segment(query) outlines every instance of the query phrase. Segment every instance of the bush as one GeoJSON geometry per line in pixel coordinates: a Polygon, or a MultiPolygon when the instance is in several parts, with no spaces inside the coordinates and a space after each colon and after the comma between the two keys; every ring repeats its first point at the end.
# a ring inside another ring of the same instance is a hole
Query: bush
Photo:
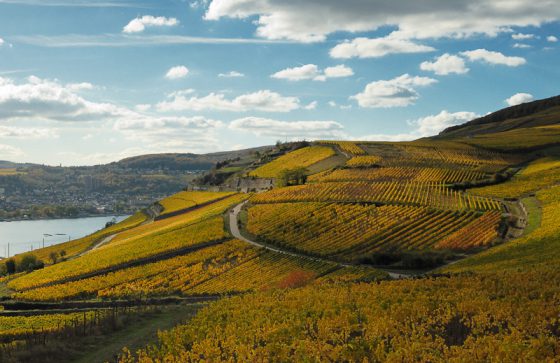
{"type": "Polygon", "coordinates": [[[16,263],[14,259],[8,259],[5,263],[6,273],[8,274],[12,274],[16,272],[16,263]]]}
{"type": "Polygon", "coordinates": [[[22,271],[30,272],[34,270],[43,268],[44,264],[42,260],[38,260],[36,256],[31,254],[28,254],[23,256],[16,270],[19,272],[24,272],[22,271]]]}

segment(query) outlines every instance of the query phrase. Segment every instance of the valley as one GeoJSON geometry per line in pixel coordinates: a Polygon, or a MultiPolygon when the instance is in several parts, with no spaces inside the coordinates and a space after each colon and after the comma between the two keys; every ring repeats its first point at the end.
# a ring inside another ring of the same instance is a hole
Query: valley
{"type": "Polygon", "coordinates": [[[408,142],[322,141],[278,144],[249,158],[229,159],[214,166],[206,177],[117,223],[83,238],[1,260],[0,294],[1,302],[0,359],[7,362],[54,362],[61,357],[47,347],[60,345],[62,352],[88,346],[89,351],[106,344],[108,337],[119,337],[97,357],[122,362],[144,362],[225,361],[234,356],[236,361],[464,361],[476,356],[482,361],[553,361],[559,350],[558,310],[560,249],[559,245],[560,155],[554,118],[549,118],[536,126],[508,121],[514,128],[476,134],[476,129],[467,124],[470,139],[464,139],[458,127],[451,134],[408,142]],[[151,322],[165,330],[156,337],[146,326],[151,322]],[[148,332],[145,340],[132,327],[148,332]],[[511,136],[506,147],[503,143],[504,131],[511,136]]]}

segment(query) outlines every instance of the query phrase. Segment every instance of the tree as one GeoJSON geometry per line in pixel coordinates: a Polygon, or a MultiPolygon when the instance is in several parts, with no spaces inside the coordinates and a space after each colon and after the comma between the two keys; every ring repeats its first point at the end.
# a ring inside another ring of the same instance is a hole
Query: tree
{"type": "Polygon", "coordinates": [[[280,173],[277,179],[277,184],[281,187],[286,186],[297,185],[301,185],[306,183],[308,170],[303,167],[296,167],[298,168],[284,170],[280,173]]]}
{"type": "Polygon", "coordinates": [[[6,273],[8,274],[12,274],[16,272],[16,263],[14,259],[10,259],[5,262],[6,269],[6,273]]]}
{"type": "Polygon", "coordinates": [[[53,264],[56,264],[58,260],[58,256],[57,252],[54,251],[49,254],[49,258],[50,258],[53,264]]]}
{"type": "Polygon", "coordinates": [[[22,258],[18,266],[17,267],[17,271],[21,272],[25,271],[30,272],[36,269],[39,269],[44,267],[44,263],[42,261],[38,260],[36,256],[32,254],[27,254],[22,257],[22,258]]]}

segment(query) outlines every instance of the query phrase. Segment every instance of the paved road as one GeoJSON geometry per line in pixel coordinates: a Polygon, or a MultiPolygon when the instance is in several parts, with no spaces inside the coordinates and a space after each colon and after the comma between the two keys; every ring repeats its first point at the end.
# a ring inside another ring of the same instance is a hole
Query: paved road
{"type": "MultiPolygon", "coordinates": [[[[340,266],[345,267],[349,267],[354,265],[340,263],[335,261],[318,258],[292,252],[287,251],[254,241],[247,238],[240,233],[238,222],[238,215],[241,210],[247,201],[241,203],[236,206],[230,211],[230,215],[229,224],[231,234],[236,238],[252,245],[282,254],[289,255],[294,257],[303,258],[316,261],[330,263],[334,263],[340,266]]],[[[408,278],[410,276],[403,274],[385,271],[391,278],[396,279],[408,278]]]]}

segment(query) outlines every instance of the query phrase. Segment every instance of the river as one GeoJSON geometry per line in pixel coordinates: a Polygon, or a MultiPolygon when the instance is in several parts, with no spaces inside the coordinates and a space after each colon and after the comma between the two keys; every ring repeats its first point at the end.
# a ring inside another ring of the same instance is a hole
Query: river
{"type": "Polygon", "coordinates": [[[0,222],[0,256],[5,257],[8,253],[8,243],[9,245],[9,256],[16,254],[39,248],[43,246],[43,237],[45,247],[85,236],[104,227],[106,223],[114,218],[119,222],[128,216],[102,216],[100,217],[92,217],[69,219],[33,220],[6,222],[0,222]]]}

